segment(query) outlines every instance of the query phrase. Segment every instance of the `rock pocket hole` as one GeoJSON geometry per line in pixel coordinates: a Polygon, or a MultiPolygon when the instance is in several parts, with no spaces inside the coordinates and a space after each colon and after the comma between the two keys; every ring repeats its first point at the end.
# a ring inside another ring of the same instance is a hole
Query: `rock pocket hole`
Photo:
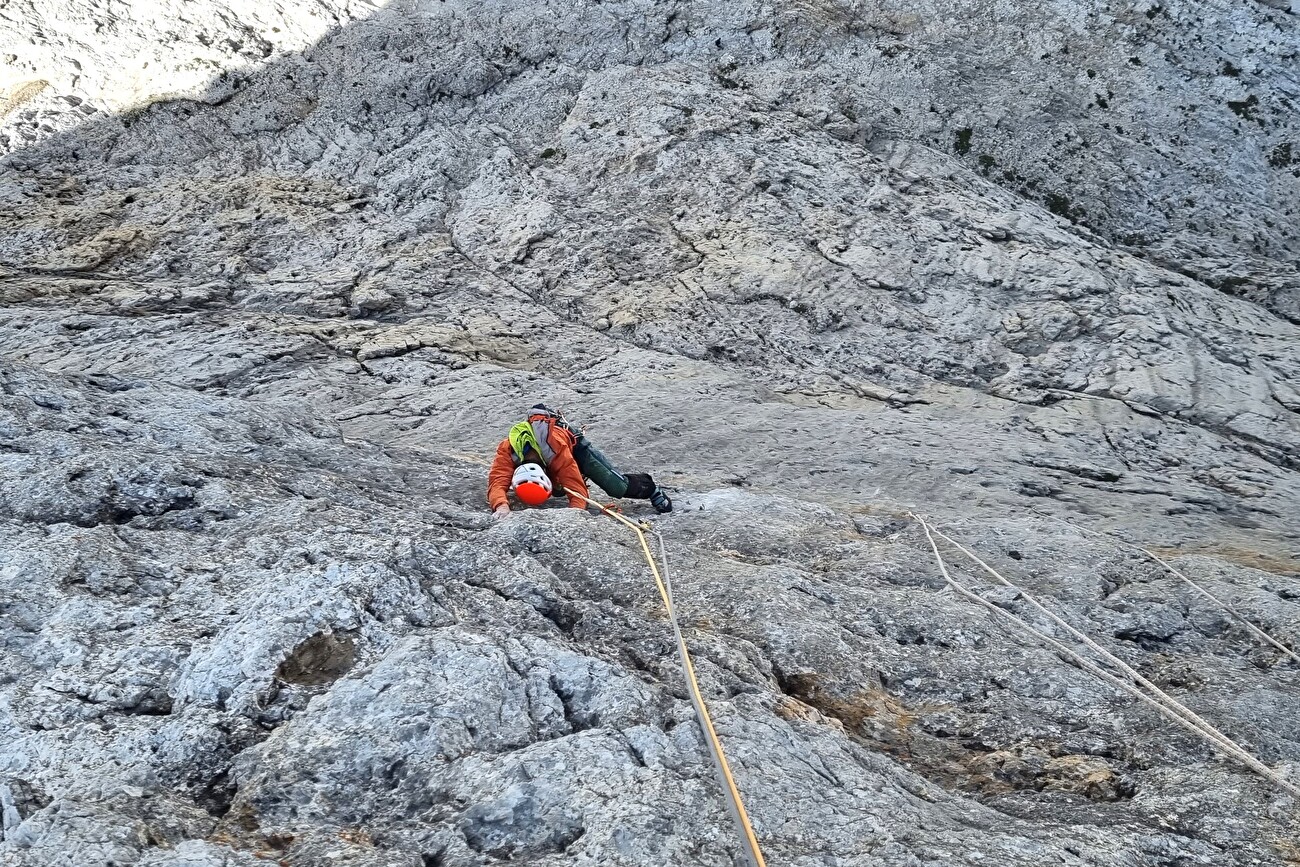
{"type": "Polygon", "coordinates": [[[276,677],[284,683],[305,686],[321,686],[331,684],[349,671],[356,661],[355,642],[350,635],[321,632],[313,635],[297,645],[277,668],[276,677]]]}

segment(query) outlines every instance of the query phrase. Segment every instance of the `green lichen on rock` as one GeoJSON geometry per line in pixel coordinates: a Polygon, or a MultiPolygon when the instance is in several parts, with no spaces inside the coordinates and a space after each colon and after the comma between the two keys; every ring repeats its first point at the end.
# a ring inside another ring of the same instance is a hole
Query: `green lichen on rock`
{"type": "Polygon", "coordinates": [[[972,128],[964,128],[956,131],[954,138],[953,151],[960,155],[965,155],[969,153],[971,149],[971,141],[973,133],[972,128]]]}

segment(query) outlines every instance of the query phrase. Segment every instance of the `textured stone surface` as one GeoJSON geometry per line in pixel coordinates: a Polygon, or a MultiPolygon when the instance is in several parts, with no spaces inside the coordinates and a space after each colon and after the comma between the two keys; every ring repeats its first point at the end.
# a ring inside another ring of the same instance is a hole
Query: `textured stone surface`
{"type": "MultiPolygon", "coordinates": [[[[1293,780],[1300,758],[1297,670],[1148,559],[1049,519],[1058,515],[1154,546],[1286,642],[1300,640],[1300,328],[1297,324],[1297,18],[1280,4],[904,6],[626,3],[552,4],[66,4],[27,0],[0,15],[0,579],[0,863],[7,865],[245,865],[733,864],[737,851],[685,694],[669,631],[634,539],[611,521],[557,507],[490,521],[483,502],[485,460],[507,424],[537,399],[570,408],[609,454],[666,482],[679,508],[662,519],[688,642],[763,847],[773,865],[1286,865],[1300,857],[1293,801],[946,590],[908,509],[924,511],[1293,780]]],[[[989,598],[1049,630],[1015,594],[989,588],[989,598]]]]}

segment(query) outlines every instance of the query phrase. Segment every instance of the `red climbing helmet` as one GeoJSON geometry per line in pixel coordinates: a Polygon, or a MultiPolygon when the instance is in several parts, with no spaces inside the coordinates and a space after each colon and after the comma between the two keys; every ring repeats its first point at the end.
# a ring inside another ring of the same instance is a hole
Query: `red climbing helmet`
{"type": "Polygon", "coordinates": [[[553,489],[551,481],[541,466],[535,463],[526,463],[521,465],[515,470],[512,481],[513,490],[520,501],[530,506],[540,506],[551,496],[553,489]]]}

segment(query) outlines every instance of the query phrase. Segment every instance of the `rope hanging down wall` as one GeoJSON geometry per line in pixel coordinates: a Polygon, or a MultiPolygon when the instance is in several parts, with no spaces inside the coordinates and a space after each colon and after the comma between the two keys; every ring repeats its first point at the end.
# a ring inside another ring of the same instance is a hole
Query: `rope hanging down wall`
{"type": "Polygon", "coordinates": [[[1290,648],[1283,644],[1250,620],[1229,603],[1221,599],[1149,549],[1134,544],[1114,534],[1090,529],[1042,511],[1035,509],[1035,513],[1071,528],[1081,534],[1107,539],[1119,546],[1142,554],[1160,565],[1170,573],[1181,580],[1245,626],[1255,637],[1279,650],[1295,662],[1300,664],[1300,657],[1290,648]]]}
{"type": "Polygon", "coordinates": [[[922,517],[914,513],[908,513],[921,525],[940,571],[948,585],[965,598],[987,609],[1013,626],[1061,654],[1080,667],[1152,707],[1175,723],[1208,742],[1222,753],[1233,758],[1292,795],[1300,796],[1300,790],[1186,706],[1154,685],[1117,657],[1043,606],[1029,593],[1006,579],[973,553],[950,537],[934,528],[922,517]],[[1016,591],[1018,595],[1124,675],[1120,677],[1084,657],[1060,641],[1042,633],[1013,613],[990,602],[953,578],[935,540],[935,536],[944,539],[993,576],[999,583],[1016,591]]]}
{"type": "Polygon", "coordinates": [[[668,569],[666,549],[662,536],[647,525],[635,523],[613,510],[566,486],[567,493],[580,499],[629,528],[636,534],[662,600],[675,636],[679,658],[685,675],[690,698],[713,763],[715,773],[726,800],[729,813],[741,839],[742,849],[749,867],[767,867],[737,787],[701,693],[691,658],[677,618],[668,569]],[[659,543],[663,567],[662,573],[656,562],[645,535],[646,529],[654,533],[659,543]]]}

